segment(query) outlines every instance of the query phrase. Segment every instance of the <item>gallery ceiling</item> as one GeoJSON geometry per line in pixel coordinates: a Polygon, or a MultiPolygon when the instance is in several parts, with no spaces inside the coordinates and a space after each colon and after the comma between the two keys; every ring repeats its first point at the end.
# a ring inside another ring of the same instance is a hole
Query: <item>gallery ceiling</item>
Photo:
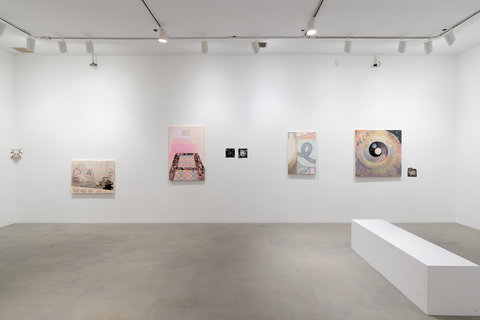
{"type": "MultiPolygon", "coordinates": [[[[261,54],[332,54],[343,53],[344,39],[312,39],[302,38],[308,21],[314,14],[319,4],[317,0],[144,0],[171,38],[166,45],[155,40],[159,33],[152,30],[159,27],[141,0],[0,0],[0,17],[20,27],[36,37],[66,37],[69,54],[85,54],[84,40],[69,40],[69,38],[153,38],[149,40],[94,40],[96,53],[104,54],[200,54],[200,39],[208,38],[210,54],[252,54],[251,39],[266,37],[267,47],[261,50],[261,54]],[[217,37],[230,38],[235,36],[246,39],[213,39],[217,37]],[[295,39],[280,39],[276,37],[292,37],[295,39]],[[199,39],[174,39],[183,37],[199,39]]],[[[480,0],[402,0],[324,0],[316,17],[317,36],[348,37],[364,36],[371,37],[434,37],[480,9],[480,0]]],[[[461,52],[480,43],[480,13],[454,29],[458,41],[449,47],[443,38],[433,39],[434,54],[449,54],[461,52]]],[[[352,54],[397,54],[398,40],[357,40],[353,39],[352,54]]],[[[9,26],[0,40],[0,47],[13,51],[10,47],[25,47],[25,34],[9,26]]],[[[36,54],[58,54],[57,40],[36,39],[36,54]]],[[[423,39],[408,41],[407,54],[423,54],[423,39]]]]}

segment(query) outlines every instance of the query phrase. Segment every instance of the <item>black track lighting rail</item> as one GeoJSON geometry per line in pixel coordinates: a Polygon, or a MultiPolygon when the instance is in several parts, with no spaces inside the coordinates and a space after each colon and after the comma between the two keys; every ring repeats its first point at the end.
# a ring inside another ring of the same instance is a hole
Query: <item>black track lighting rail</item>
{"type": "Polygon", "coordinates": [[[150,14],[155,21],[159,28],[160,28],[161,30],[162,26],[159,21],[154,14],[150,8],[144,0],[141,0],[143,4],[150,14]]]}
{"type": "MultiPolygon", "coordinates": [[[[176,40],[221,40],[240,39],[249,40],[260,39],[264,40],[269,39],[300,39],[305,38],[323,40],[402,40],[424,40],[440,38],[453,29],[461,25],[480,14],[480,9],[479,9],[450,27],[435,35],[407,36],[345,36],[341,35],[329,36],[315,36],[309,37],[305,35],[295,36],[291,36],[273,35],[269,36],[265,35],[253,36],[244,35],[220,36],[206,36],[198,37],[194,36],[190,37],[179,37],[171,36],[167,39],[176,40]]],[[[158,40],[158,37],[113,37],[91,36],[54,36],[36,35],[28,31],[12,22],[0,17],[0,21],[1,21],[30,37],[37,39],[50,40],[114,40],[118,41],[149,40],[158,40]]],[[[153,12],[148,5],[145,0],[140,0],[156,23],[161,30],[163,27],[153,12]]],[[[313,15],[313,19],[316,17],[324,2],[324,0],[320,0],[313,15]]]]}
{"type": "Polygon", "coordinates": [[[324,0],[320,0],[313,15],[313,18],[317,18],[315,17],[317,16],[319,11],[323,4],[324,0]]]}
{"type": "Polygon", "coordinates": [[[449,28],[442,32],[438,34],[434,37],[432,38],[438,38],[444,35],[453,29],[457,27],[466,22],[480,13],[480,10],[478,10],[473,13],[460,21],[453,25],[449,28]]]}
{"type": "Polygon", "coordinates": [[[0,20],[6,24],[12,27],[29,36],[30,37],[34,37],[31,33],[19,26],[1,17],[0,16],[0,20]]]}

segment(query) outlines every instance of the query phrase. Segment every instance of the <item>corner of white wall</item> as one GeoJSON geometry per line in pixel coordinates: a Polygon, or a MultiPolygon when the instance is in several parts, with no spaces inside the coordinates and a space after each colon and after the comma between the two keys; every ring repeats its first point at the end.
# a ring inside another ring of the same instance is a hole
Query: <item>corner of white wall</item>
{"type": "Polygon", "coordinates": [[[478,184],[480,180],[480,152],[478,148],[478,142],[480,139],[480,132],[478,129],[478,120],[480,117],[480,111],[478,107],[478,86],[480,70],[480,44],[462,53],[457,56],[457,89],[456,124],[456,147],[455,151],[456,155],[455,208],[455,219],[457,223],[480,230],[480,188],[478,184]]]}
{"type": "Polygon", "coordinates": [[[16,187],[17,183],[16,166],[9,158],[9,149],[13,147],[16,135],[15,102],[15,56],[7,51],[0,50],[0,68],[2,71],[0,74],[0,155],[0,167],[2,174],[2,179],[0,179],[0,202],[2,206],[0,213],[0,227],[6,226],[17,222],[17,206],[16,187]]]}

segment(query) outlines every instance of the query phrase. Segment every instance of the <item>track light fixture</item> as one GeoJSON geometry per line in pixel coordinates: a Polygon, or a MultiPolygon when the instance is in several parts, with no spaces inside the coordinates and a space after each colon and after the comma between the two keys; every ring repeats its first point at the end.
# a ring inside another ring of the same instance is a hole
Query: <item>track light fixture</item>
{"type": "Polygon", "coordinates": [[[450,46],[456,41],[456,37],[454,33],[453,34],[453,29],[450,30],[450,31],[445,34],[445,39],[449,46],[450,46]]]}
{"type": "Polygon", "coordinates": [[[201,46],[201,52],[205,54],[208,53],[208,41],[204,39],[203,41],[202,39],[201,46]]]}
{"type": "Polygon", "coordinates": [[[36,45],[35,39],[34,39],[30,37],[26,39],[26,49],[31,52],[35,52],[35,43],[36,45]]]}
{"type": "Polygon", "coordinates": [[[60,53],[66,53],[67,51],[67,44],[65,40],[63,38],[62,40],[58,42],[58,48],[60,53]]]}
{"type": "Polygon", "coordinates": [[[89,66],[93,68],[97,68],[98,67],[96,55],[95,53],[92,53],[92,60],[89,66]]]}
{"type": "Polygon", "coordinates": [[[94,50],[94,45],[92,40],[90,38],[89,40],[85,42],[85,46],[87,53],[93,54],[94,50]]]}
{"type": "MultiPolygon", "coordinates": [[[[182,40],[201,41],[201,53],[208,53],[208,43],[205,37],[211,37],[208,39],[220,40],[241,39],[244,41],[251,41],[251,45],[255,54],[258,54],[263,47],[263,42],[257,42],[255,38],[264,39],[296,39],[307,38],[321,40],[331,40],[344,42],[344,53],[350,53],[352,49],[352,42],[346,35],[336,34],[325,34],[324,29],[320,35],[316,27],[316,18],[325,2],[324,0],[319,0],[315,10],[312,14],[304,17],[307,22],[306,28],[301,28],[301,34],[293,34],[286,32],[286,34],[273,34],[269,36],[265,34],[257,34],[253,35],[243,34],[222,34],[210,35],[204,34],[199,36],[193,32],[191,35],[168,36],[166,31],[161,23],[147,3],[149,0],[141,0],[145,8],[153,20],[151,23],[155,25],[153,30],[154,34],[147,37],[141,35],[135,36],[122,36],[114,37],[110,36],[94,37],[93,40],[110,41],[157,40],[162,43],[167,43],[169,39],[174,40],[182,40]]],[[[377,34],[379,35],[363,34],[349,35],[352,39],[356,41],[356,45],[364,40],[369,41],[387,41],[391,43],[398,42],[398,52],[402,54],[406,52],[407,48],[407,41],[414,43],[418,41],[424,41],[424,46],[425,54],[429,54],[433,52],[433,45],[432,40],[443,36],[450,47],[456,42],[456,37],[453,30],[463,25],[475,17],[479,16],[480,12],[479,9],[468,16],[460,20],[453,24],[447,25],[438,33],[427,33],[412,35],[402,34],[398,35],[392,34],[377,34]]],[[[0,18],[0,37],[4,34],[7,26],[13,30],[20,32],[27,38],[26,49],[32,53],[35,49],[35,39],[46,40],[51,40],[58,41],[58,48],[60,53],[66,53],[68,50],[65,40],[69,41],[86,40],[85,44],[87,53],[91,54],[95,52],[92,39],[81,35],[72,35],[64,39],[54,34],[40,34],[36,33],[32,34],[24,28],[1,17],[0,18]]],[[[16,48],[20,51],[26,51],[22,48],[16,48]]],[[[456,21],[450,21],[451,24],[456,21]]]]}
{"type": "Polygon", "coordinates": [[[346,53],[350,53],[352,48],[352,42],[348,37],[344,44],[344,52],[346,53]]]}
{"type": "Polygon", "coordinates": [[[374,57],[374,61],[372,65],[372,68],[379,68],[381,65],[381,63],[376,54],[374,57]]]}
{"type": "Polygon", "coordinates": [[[403,54],[404,53],[406,52],[407,44],[407,43],[403,38],[399,41],[398,48],[398,52],[403,54]]]}
{"type": "Polygon", "coordinates": [[[427,40],[429,41],[424,42],[424,46],[425,54],[430,54],[433,50],[433,44],[431,39],[427,40]]]}
{"type": "Polygon", "coordinates": [[[159,31],[159,36],[158,41],[161,43],[167,43],[167,39],[168,39],[165,29],[161,28],[159,31]]]}
{"type": "Polygon", "coordinates": [[[313,17],[308,21],[306,35],[309,36],[314,36],[317,32],[315,24],[315,17],[313,17]]]}
{"type": "Polygon", "coordinates": [[[0,36],[2,36],[6,28],[6,24],[2,22],[0,22],[0,36]]]}
{"type": "Polygon", "coordinates": [[[251,42],[251,45],[253,50],[255,54],[258,54],[260,50],[260,48],[259,44],[257,40],[255,40],[251,42]]]}

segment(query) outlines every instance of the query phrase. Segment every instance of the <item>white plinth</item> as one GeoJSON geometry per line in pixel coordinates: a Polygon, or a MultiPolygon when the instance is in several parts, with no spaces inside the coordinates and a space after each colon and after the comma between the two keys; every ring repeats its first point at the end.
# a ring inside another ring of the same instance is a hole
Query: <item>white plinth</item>
{"type": "Polygon", "coordinates": [[[429,315],[447,315],[470,316],[480,315],[480,266],[469,261],[408,232],[383,220],[352,220],[352,249],[356,252],[370,264],[424,312],[429,315]]]}

